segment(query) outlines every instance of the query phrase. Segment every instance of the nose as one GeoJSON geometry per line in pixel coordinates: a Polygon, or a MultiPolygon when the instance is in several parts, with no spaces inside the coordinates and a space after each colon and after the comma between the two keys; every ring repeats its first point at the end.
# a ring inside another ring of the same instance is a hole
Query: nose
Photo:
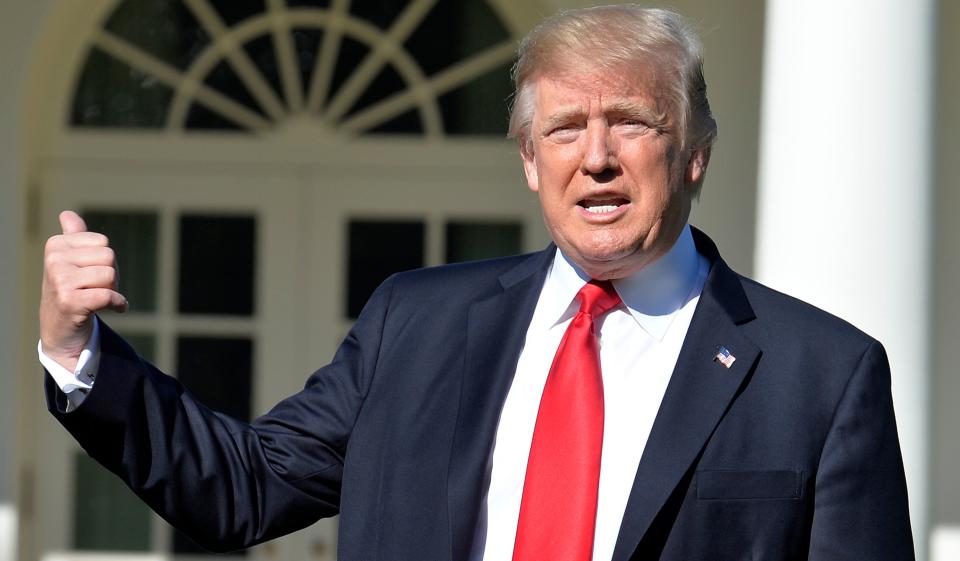
{"type": "Polygon", "coordinates": [[[607,123],[599,120],[591,120],[588,124],[586,130],[584,151],[581,163],[581,171],[586,174],[597,174],[618,169],[619,162],[610,129],[607,123]]]}

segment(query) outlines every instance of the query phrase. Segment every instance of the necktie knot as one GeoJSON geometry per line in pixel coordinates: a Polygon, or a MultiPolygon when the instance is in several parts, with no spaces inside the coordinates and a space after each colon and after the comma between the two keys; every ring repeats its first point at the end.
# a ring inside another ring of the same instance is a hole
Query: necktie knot
{"type": "Polygon", "coordinates": [[[594,318],[598,318],[619,305],[621,303],[621,299],[610,281],[603,281],[591,280],[581,288],[576,297],[580,304],[580,312],[587,314],[594,318]]]}

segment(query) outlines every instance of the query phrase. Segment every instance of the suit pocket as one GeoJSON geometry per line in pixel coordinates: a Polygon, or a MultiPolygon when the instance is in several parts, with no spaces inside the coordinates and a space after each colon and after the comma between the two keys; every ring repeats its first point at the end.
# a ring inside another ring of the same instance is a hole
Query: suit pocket
{"type": "Polygon", "coordinates": [[[795,499],[801,497],[802,475],[801,470],[764,470],[750,471],[728,470],[704,470],[696,472],[697,488],[697,498],[703,500],[771,499],[795,499]]]}

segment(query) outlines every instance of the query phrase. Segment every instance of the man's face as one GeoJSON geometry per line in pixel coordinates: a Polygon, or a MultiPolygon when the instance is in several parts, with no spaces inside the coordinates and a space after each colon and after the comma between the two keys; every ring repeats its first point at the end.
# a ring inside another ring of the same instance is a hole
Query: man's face
{"type": "Polygon", "coordinates": [[[666,253],[677,239],[690,213],[692,187],[688,184],[699,181],[706,165],[705,154],[681,151],[681,135],[677,129],[676,110],[652,71],[629,79],[597,72],[554,78],[545,75],[534,82],[534,112],[531,130],[531,149],[521,148],[528,185],[539,196],[546,225],[558,247],[593,279],[614,279],[630,275],[666,253]]]}

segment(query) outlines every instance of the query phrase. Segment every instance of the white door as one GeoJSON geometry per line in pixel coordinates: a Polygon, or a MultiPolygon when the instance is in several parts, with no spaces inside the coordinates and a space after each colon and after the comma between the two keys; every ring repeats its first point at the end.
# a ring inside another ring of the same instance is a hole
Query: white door
{"type": "MultiPolygon", "coordinates": [[[[130,299],[130,311],[124,314],[105,313],[102,318],[134,344],[139,352],[165,371],[178,376],[213,408],[243,419],[265,412],[277,399],[300,388],[305,375],[297,366],[295,343],[304,318],[294,295],[303,266],[292,249],[298,244],[298,183],[293,174],[269,170],[259,172],[196,168],[167,164],[142,164],[124,169],[111,166],[109,172],[64,163],[46,173],[42,215],[46,220],[45,231],[56,232],[56,213],[65,207],[82,211],[92,229],[107,231],[118,254],[122,290],[130,299]]],[[[127,550],[182,554],[187,559],[193,547],[118,485],[114,477],[95,465],[49,416],[43,415],[38,428],[38,481],[35,505],[44,551],[87,550],[127,550]]],[[[305,559],[305,543],[276,543],[250,555],[268,558],[305,559]]],[[[331,529],[322,527],[314,531],[318,540],[313,551],[331,550],[331,529]]]]}
{"type": "MultiPolygon", "coordinates": [[[[44,175],[41,213],[48,233],[56,232],[56,212],[67,207],[82,211],[92,227],[105,230],[118,253],[122,290],[132,303],[127,314],[105,314],[103,318],[163,370],[177,376],[212,407],[242,418],[264,413],[279,400],[301,388],[308,374],[328,361],[377,282],[396,270],[540,249],[547,243],[536,199],[524,186],[519,158],[511,145],[479,141],[451,147],[415,142],[357,141],[343,154],[321,150],[295,161],[264,163],[256,157],[262,146],[256,142],[234,145],[227,155],[199,142],[131,163],[127,152],[150,154],[150,144],[130,140],[112,147],[119,161],[59,158],[44,175]]],[[[91,462],[51,417],[38,413],[36,521],[42,535],[40,552],[128,550],[175,555],[179,560],[194,557],[191,547],[119,485],[118,480],[91,462]]],[[[251,558],[330,561],[335,556],[336,521],[323,521],[304,531],[244,553],[251,558]]]]}

